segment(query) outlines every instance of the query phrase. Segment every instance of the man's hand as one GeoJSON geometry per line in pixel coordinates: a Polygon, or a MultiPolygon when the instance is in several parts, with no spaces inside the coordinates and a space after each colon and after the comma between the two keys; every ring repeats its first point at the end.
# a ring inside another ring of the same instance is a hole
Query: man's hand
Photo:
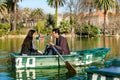
{"type": "Polygon", "coordinates": [[[56,45],[54,43],[50,42],[49,44],[53,46],[56,45]]]}

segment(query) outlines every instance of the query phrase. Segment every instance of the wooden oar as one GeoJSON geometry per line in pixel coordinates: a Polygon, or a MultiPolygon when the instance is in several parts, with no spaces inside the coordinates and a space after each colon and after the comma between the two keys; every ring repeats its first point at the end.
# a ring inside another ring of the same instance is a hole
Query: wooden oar
{"type": "Polygon", "coordinates": [[[51,47],[56,51],[59,56],[64,62],[66,66],[66,68],[67,68],[69,72],[76,73],[76,71],[72,65],[67,61],[66,62],[62,56],[54,46],[51,47]]]}

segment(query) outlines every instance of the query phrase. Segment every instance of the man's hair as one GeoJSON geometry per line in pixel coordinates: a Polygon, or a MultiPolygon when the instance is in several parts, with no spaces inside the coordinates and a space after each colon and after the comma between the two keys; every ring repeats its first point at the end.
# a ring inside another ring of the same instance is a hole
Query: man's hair
{"type": "Polygon", "coordinates": [[[59,34],[57,35],[60,35],[60,31],[59,28],[55,28],[51,31],[57,33],[59,34]]]}

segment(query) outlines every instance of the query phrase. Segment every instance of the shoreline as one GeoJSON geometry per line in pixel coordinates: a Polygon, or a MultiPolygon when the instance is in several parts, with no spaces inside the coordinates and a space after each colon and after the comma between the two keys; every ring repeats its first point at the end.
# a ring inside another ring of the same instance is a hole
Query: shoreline
{"type": "MultiPolygon", "coordinates": [[[[0,39],[13,38],[25,38],[27,36],[25,35],[20,34],[16,35],[5,35],[0,37],[0,39]]],[[[68,34],[62,34],[62,36],[67,37],[74,37],[78,35],[72,34],[74,35],[68,34]]],[[[107,35],[105,36],[116,37],[120,37],[120,35],[107,35]]],[[[103,35],[98,35],[101,36],[103,35]]]]}
{"type": "Polygon", "coordinates": [[[25,38],[26,35],[20,35],[22,34],[18,35],[5,35],[1,37],[0,38],[0,39],[11,38],[25,38]]]}

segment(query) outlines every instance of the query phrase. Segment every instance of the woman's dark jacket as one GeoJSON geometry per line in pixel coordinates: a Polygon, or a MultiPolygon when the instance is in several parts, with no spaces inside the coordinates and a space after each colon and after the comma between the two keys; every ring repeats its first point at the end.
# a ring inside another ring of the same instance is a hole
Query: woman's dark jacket
{"type": "Polygon", "coordinates": [[[28,39],[25,39],[22,45],[21,54],[25,54],[30,55],[34,53],[34,54],[39,52],[33,48],[33,46],[32,39],[26,40],[28,39]]]}

